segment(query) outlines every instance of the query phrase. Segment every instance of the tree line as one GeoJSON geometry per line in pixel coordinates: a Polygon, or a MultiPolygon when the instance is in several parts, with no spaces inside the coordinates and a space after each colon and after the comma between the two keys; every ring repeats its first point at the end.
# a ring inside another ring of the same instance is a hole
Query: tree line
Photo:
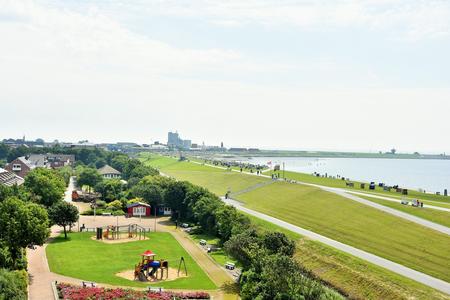
{"type": "Polygon", "coordinates": [[[284,233],[268,231],[263,232],[253,225],[248,217],[238,211],[234,207],[226,205],[216,195],[205,189],[185,181],[177,181],[171,178],[155,175],[145,177],[130,189],[131,196],[139,198],[153,206],[163,205],[171,208],[173,212],[172,219],[196,224],[198,230],[218,237],[226,252],[241,263],[243,267],[241,276],[239,280],[241,299],[271,299],[343,299],[341,295],[326,286],[298,264],[293,257],[295,250],[295,242],[287,237],[284,233]]]}

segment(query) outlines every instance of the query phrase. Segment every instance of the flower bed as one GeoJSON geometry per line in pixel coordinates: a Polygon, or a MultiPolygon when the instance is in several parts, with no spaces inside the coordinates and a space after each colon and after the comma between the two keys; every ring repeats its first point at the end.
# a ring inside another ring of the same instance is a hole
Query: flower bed
{"type": "Polygon", "coordinates": [[[59,298],[65,300],[106,300],[115,299],[138,300],[145,300],[149,299],[153,300],[168,300],[191,299],[210,299],[210,294],[203,292],[178,293],[168,292],[155,292],[139,291],[128,289],[116,288],[112,289],[100,287],[84,287],[72,285],[64,283],[58,283],[57,287],[59,298]]]}

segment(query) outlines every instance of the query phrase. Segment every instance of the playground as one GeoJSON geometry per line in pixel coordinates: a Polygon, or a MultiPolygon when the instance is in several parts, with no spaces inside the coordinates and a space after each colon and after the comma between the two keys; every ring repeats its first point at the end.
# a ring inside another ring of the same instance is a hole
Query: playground
{"type": "MultiPolygon", "coordinates": [[[[67,240],[60,236],[47,246],[46,251],[49,266],[51,271],[55,273],[88,281],[116,286],[133,287],[146,287],[150,285],[155,285],[159,287],[174,289],[203,290],[210,290],[217,289],[217,287],[186,251],[170,233],[166,232],[146,233],[146,239],[139,240],[138,233],[133,241],[109,244],[104,242],[103,231],[101,240],[96,239],[96,233],[91,232],[77,233],[72,233],[67,240]]],[[[115,233],[113,237],[119,237],[118,241],[128,239],[125,228],[121,228],[123,233],[115,233]]],[[[112,227],[107,235],[112,238],[112,227]]]]}
{"type": "Polygon", "coordinates": [[[94,240],[97,240],[102,242],[111,244],[116,243],[125,243],[135,241],[139,241],[148,239],[150,232],[143,227],[137,224],[131,224],[127,225],[108,225],[104,227],[97,228],[97,234],[90,237],[94,240]]]}

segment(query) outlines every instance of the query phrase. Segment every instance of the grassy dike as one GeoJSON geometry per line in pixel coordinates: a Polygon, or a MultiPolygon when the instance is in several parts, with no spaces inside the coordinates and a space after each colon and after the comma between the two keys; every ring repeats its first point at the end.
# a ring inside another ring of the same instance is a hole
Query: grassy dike
{"type": "MultiPolygon", "coordinates": [[[[314,188],[284,183],[279,183],[257,189],[239,196],[240,200],[246,202],[248,206],[287,221],[384,257],[448,281],[449,264],[445,258],[449,258],[448,237],[413,223],[388,215],[377,210],[314,188]],[[387,234],[379,235],[386,229],[389,234],[395,234],[392,238],[387,234]]],[[[316,242],[302,239],[299,243],[298,260],[304,267],[354,298],[389,298],[393,299],[414,297],[426,299],[435,298],[446,298],[442,294],[420,284],[378,267],[369,264],[363,261],[316,242]]],[[[251,176],[185,162],[178,162],[173,158],[144,156],[141,158],[153,166],[160,168],[162,172],[181,180],[187,180],[210,189],[222,196],[228,187],[244,189],[256,184],[254,180],[262,179],[255,176],[251,176]]],[[[264,227],[269,228],[275,225],[265,222],[264,227]]]]}
{"type": "MultiPolygon", "coordinates": [[[[284,174],[285,178],[300,181],[302,182],[334,187],[342,188],[356,191],[372,193],[376,193],[385,196],[397,198],[397,197],[401,199],[402,195],[393,190],[389,191],[385,191],[382,187],[376,186],[374,190],[369,190],[369,184],[365,182],[365,189],[360,189],[360,184],[364,182],[350,180],[349,182],[354,182],[354,187],[350,188],[346,186],[346,181],[340,179],[320,177],[314,176],[310,174],[301,173],[289,171],[285,171],[284,174]]],[[[450,205],[450,197],[448,196],[438,195],[426,193],[421,192],[413,190],[408,190],[408,196],[405,198],[411,199],[428,200],[430,205],[435,205],[437,202],[445,205],[450,205]]],[[[271,171],[263,173],[270,176],[270,175],[275,172],[271,171]]],[[[280,174],[280,177],[284,176],[282,171],[274,173],[280,174]]],[[[450,206],[444,206],[449,208],[450,206]]]]}

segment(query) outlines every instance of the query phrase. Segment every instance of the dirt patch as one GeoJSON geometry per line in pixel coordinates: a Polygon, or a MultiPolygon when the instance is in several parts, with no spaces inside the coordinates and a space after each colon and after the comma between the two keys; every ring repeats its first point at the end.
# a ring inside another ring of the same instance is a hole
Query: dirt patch
{"type": "MultiPolygon", "coordinates": [[[[168,271],[168,275],[166,279],[166,271],[168,270],[164,270],[164,275],[162,280],[160,279],[161,275],[161,270],[159,269],[157,273],[157,279],[149,276],[147,282],[163,282],[172,281],[180,278],[184,278],[188,277],[181,269],[178,277],[178,270],[173,268],[169,268],[168,271]]],[[[114,274],[117,276],[132,281],[138,281],[138,279],[134,280],[134,270],[127,270],[114,274]]]]}
{"type": "Polygon", "coordinates": [[[144,238],[142,235],[140,239],[139,240],[139,236],[131,238],[125,238],[125,234],[123,234],[124,238],[116,239],[107,239],[103,238],[102,240],[97,240],[95,235],[90,238],[93,240],[109,244],[124,243],[138,241],[149,240],[148,236],[144,238]]]}

